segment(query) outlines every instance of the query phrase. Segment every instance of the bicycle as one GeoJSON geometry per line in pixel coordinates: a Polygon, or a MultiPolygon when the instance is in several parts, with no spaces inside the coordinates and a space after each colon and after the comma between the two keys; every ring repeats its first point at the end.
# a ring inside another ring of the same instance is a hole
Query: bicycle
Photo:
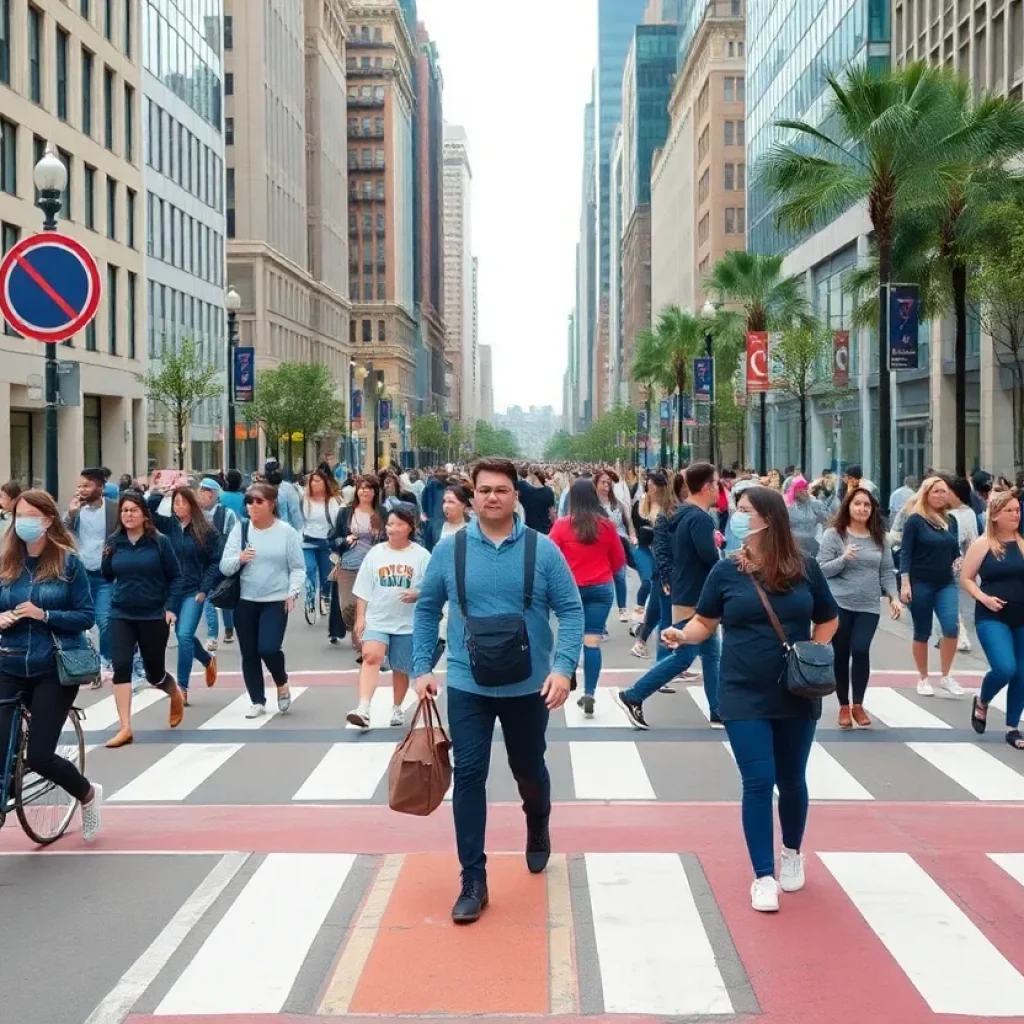
{"type": "MultiPolygon", "coordinates": [[[[54,783],[40,777],[29,769],[26,764],[31,715],[19,697],[0,702],[0,707],[18,705],[18,710],[13,716],[7,757],[0,780],[0,829],[4,825],[7,816],[13,811],[27,837],[42,847],[54,843],[67,831],[80,802],[54,783]]],[[[85,738],[81,723],[84,716],[81,709],[73,706],[68,713],[68,726],[73,738],[66,740],[67,730],[62,734],[55,753],[74,764],[84,773],[85,763],[85,738]]]]}
{"type": "Polygon", "coordinates": [[[307,623],[311,626],[315,626],[320,612],[318,589],[315,582],[307,575],[305,584],[304,612],[307,623]]]}

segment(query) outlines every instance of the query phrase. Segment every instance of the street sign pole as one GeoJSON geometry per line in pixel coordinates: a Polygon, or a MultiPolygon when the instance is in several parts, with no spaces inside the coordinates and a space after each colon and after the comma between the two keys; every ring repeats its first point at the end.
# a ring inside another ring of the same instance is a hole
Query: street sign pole
{"type": "Polygon", "coordinates": [[[45,488],[56,502],[58,496],[58,483],[59,477],[58,456],[58,363],[54,345],[48,345],[45,360],[45,488]]]}

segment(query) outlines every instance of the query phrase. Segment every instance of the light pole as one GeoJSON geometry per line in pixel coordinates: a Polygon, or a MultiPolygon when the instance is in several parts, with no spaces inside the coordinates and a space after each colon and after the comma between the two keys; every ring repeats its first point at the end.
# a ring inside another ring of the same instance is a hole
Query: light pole
{"type": "Polygon", "coordinates": [[[712,328],[714,319],[717,313],[718,305],[709,298],[702,308],[702,313],[705,323],[705,348],[706,354],[710,361],[711,379],[709,397],[709,461],[713,466],[716,462],[716,435],[715,404],[716,376],[714,358],[714,341],[712,328]]]}
{"type": "MultiPolygon", "coordinates": [[[[46,489],[56,502],[58,495],[58,363],[55,345],[49,343],[46,347],[44,384],[45,388],[45,483],[46,489]]],[[[37,203],[44,215],[43,231],[57,231],[57,216],[62,206],[61,195],[67,185],[67,169],[50,147],[33,169],[33,180],[39,194],[37,203]]]]}
{"type": "Polygon", "coordinates": [[[225,296],[225,304],[228,318],[227,413],[226,461],[228,470],[236,469],[236,416],[234,387],[235,389],[235,355],[238,344],[238,333],[237,314],[241,305],[241,298],[233,286],[229,286],[225,296]]]}
{"type": "Polygon", "coordinates": [[[355,371],[356,365],[355,361],[350,359],[348,367],[348,419],[347,460],[350,471],[354,471],[354,466],[355,458],[353,448],[353,404],[352,400],[354,392],[355,371]]]}
{"type": "Polygon", "coordinates": [[[385,386],[383,371],[377,371],[376,378],[375,412],[374,417],[374,475],[379,471],[379,440],[380,418],[380,406],[381,400],[384,396],[385,386]]]}

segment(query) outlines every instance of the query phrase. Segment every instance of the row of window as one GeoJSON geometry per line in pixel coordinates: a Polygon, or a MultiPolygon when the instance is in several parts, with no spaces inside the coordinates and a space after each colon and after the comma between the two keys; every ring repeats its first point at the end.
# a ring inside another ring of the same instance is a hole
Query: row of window
{"type": "Polygon", "coordinates": [[[365,275],[360,282],[360,277],[350,277],[350,299],[355,302],[385,301],[387,297],[386,282],[383,277],[376,280],[370,275],[365,275]]]}
{"type": "Polygon", "coordinates": [[[746,230],[745,217],[745,207],[725,208],[725,233],[728,235],[744,235],[746,230]]]}
{"type": "MultiPolygon", "coordinates": [[[[362,231],[364,236],[374,230],[374,224],[378,234],[385,230],[385,214],[379,212],[375,214],[368,210],[363,212],[361,220],[362,224],[362,231]]],[[[359,215],[353,210],[349,210],[349,227],[351,231],[355,231],[359,224],[359,215]]]]}
{"type": "Polygon", "coordinates": [[[383,169],[385,165],[385,151],[382,147],[374,150],[364,147],[359,151],[351,148],[348,153],[348,165],[350,169],[383,169]]]}
{"type": "Polygon", "coordinates": [[[729,146],[736,145],[745,146],[745,119],[738,120],[726,120],[724,123],[724,145],[729,146]]]}
{"type": "Polygon", "coordinates": [[[361,198],[365,200],[372,200],[381,201],[385,200],[385,183],[383,180],[367,181],[362,182],[361,188],[356,180],[350,180],[349,187],[349,195],[350,199],[354,199],[361,198]]]}
{"type": "Polygon", "coordinates": [[[148,353],[151,358],[158,358],[164,355],[167,349],[175,350],[178,342],[185,338],[192,340],[196,346],[199,358],[204,365],[208,363],[219,368],[225,365],[224,341],[225,337],[224,314],[222,309],[170,287],[150,280],[148,284],[148,353]]]}
{"type": "Polygon", "coordinates": [[[742,76],[724,76],[723,80],[724,86],[723,102],[745,102],[745,78],[742,76]]]}
{"type": "Polygon", "coordinates": [[[151,192],[147,192],[147,254],[215,285],[224,285],[224,240],[217,231],[151,192]]]}
{"type": "Polygon", "coordinates": [[[745,191],[746,183],[746,167],[745,163],[726,163],[724,166],[724,187],[726,191],[745,191]]]}
{"type": "Polygon", "coordinates": [[[361,87],[355,86],[349,86],[348,91],[348,96],[349,100],[379,101],[383,102],[385,93],[384,86],[372,86],[366,85],[361,87]]]}
{"type": "Polygon", "coordinates": [[[147,100],[145,112],[146,124],[146,164],[162,173],[205,204],[219,211],[223,211],[223,198],[221,182],[223,171],[223,162],[214,151],[152,100],[147,100]]]}
{"type": "Polygon", "coordinates": [[[354,136],[361,135],[363,136],[384,137],[384,117],[378,117],[372,118],[366,117],[350,117],[348,120],[348,134],[354,136]]]}
{"type": "MultiPolygon", "coordinates": [[[[363,344],[369,344],[373,342],[373,321],[369,319],[361,319],[361,339],[363,344]]],[[[387,341],[386,320],[377,319],[376,341],[381,342],[387,341]]],[[[357,341],[357,323],[355,319],[350,319],[350,344],[355,345],[357,341]]]]}

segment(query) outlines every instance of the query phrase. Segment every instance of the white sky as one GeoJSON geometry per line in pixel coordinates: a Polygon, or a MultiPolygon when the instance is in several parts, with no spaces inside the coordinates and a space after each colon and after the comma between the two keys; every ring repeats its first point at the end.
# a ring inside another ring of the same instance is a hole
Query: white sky
{"type": "Polygon", "coordinates": [[[465,126],[473,175],[472,247],[480,262],[479,294],[480,343],[492,345],[495,409],[502,412],[509,404],[561,406],[562,377],[566,366],[567,321],[575,296],[575,247],[579,229],[583,118],[596,52],[596,0],[418,0],[418,15],[437,45],[445,84],[443,101],[445,120],[465,126]]]}

